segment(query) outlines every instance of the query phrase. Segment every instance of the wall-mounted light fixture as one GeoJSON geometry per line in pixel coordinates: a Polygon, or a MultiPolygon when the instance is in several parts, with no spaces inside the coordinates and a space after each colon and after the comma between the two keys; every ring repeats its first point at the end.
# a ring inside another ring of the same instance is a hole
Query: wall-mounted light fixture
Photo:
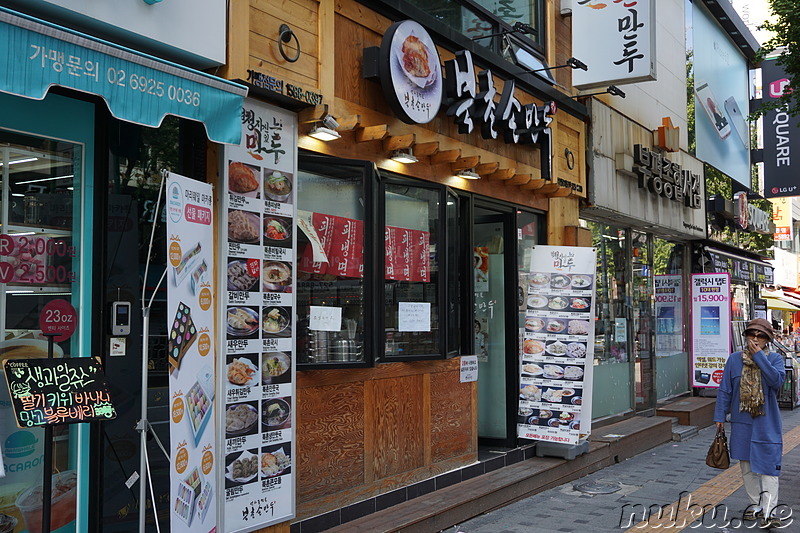
{"type": "Polygon", "coordinates": [[[574,57],[570,57],[565,64],[533,70],[530,72],[538,72],[552,70],[560,68],[569,67],[574,70],[578,69],[588,71],[588,66],[584,63],[578,59],[574,57]]]}
{"type": "Polygon", "coordinates": [[[604,94],[610,94],[614,96],[618,96],[625,99],[626,95],[624,92],[614,85],[609,85],[605,91],[593,92],[594,93],[579,94],[570,98],[580,98],[604,94]]]}
{"type": "Polygon", "coordinates": [[[314,127],[309,131],[308,135],[318,140],[326,142],[333,141],[341,138],[341,136],[336,130],[326,127],[321,123],[315,123],[314,127]]]}
{"type": "Polygon", "coordinates": [[[476,172],[474,168],[464,169],[457,172],[455,176],[460,178],[472,180],[476,180],[480,179],[480,175],[476,172]]]}
{"type": "Polygon", "coordinates": [[[394,161],[400,163],[409,164],[418,163],[418,158],[413,155],[413,151],[410,147],[406,149],[400,149],[396,150],[391,154],[390,158],[394,161]]]}

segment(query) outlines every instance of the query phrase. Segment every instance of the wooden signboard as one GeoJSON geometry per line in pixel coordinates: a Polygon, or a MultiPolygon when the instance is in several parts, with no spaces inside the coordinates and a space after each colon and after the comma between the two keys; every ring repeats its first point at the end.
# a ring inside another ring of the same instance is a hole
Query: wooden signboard
{"type": "Polygon", "coordinates": [[[4,362],[4,370],[17,424],[20,428],[57,425],[106,420],[116,418],[117,414],[108,391],[108,386],[102,367],[97,359],[90,357],[75,358],[39,359],[9,359],[4,362]]]}

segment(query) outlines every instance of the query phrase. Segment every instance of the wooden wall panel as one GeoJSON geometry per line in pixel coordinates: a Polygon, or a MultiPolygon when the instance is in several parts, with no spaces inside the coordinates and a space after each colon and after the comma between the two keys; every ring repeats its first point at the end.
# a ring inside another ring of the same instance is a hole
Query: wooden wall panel
{"type": "Polygon", "coordinates": [[[297,406],[298,420],[296,432],[297,438],[297,495],[300,502],[356,487],[364,483],[364,383],[349,383],[336,386],[324,386],[297,390],[297,406]]]}
{"type": "Polygon", "coordinates": [[[472,440],[472,383],[460,383],[460,374],[456,372],[434,374],[430,376],[431,461],[436,462],[458,456],[473,451],[472,440]]]}
{"type": "Polygon", "coordinates": [[[417,375],[393,379],[373,381],[368,384],[366,405],[372,412],[371,418],[374,422],[373,437],[373,471],[376,479],[384,478],[424,466],[423,375],[417,375]]]}

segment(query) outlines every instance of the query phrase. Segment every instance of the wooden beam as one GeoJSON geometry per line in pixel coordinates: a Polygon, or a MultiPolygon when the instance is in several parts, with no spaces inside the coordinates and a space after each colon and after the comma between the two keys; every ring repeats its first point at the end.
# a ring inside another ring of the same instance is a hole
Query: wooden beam
{"type": "Polygon", "coordinates": [[[511,168],[506,169],[499,169],[492,173],[488,175],[488,179],[492,181],[497,181],[508,180],[512,178],[515,174],[515,169],[511,168]]]}
{"type": "Polygon", "coordinates": [[[463,156],[465,157],[460,157],[451,163],[451,169],[455,172],[462,170],[474,168],[479,164],[480,160],[480,156],[463,156]]]}
{"type": "Polygon", "coordinates": [[[559,187],[558,189],[548,194],[549,197],[567,197],[572,195],[574,189],[567,187],[559,187]]]}
{"type": "Polygon", "coordinates": [[[357,114],[340,117],[335,117],[337,121],[340,125],[337,129],[337,131],[351,131],[359,127],[361,120],[361,116],[357,114]]]}
{"type": "Polygon", "coordinates": [[[524,190],[535,190],[540,189],[546,185],[550,183],[549,180],[541,179],[531,179],[529,182],[519,187],[524,190]]]}
{"type": "Polygon", "coordinates": [[[436,153],[431,156],[431,164],[452,163],[461,157],[461,149],[450,150],[440,151],[436,153]]]}
{"type": "Polygon", "coordinates": [[[300,124],[317,122],[321,120],[321,118],[328,113],[328,105],[325,104],[315,106],[302,109],[298,114],[298,121],[300,124]]]}
{"type": "Polygon", "coordinates": [[[388,136],[388,125],[384,124],[379,125],[369,126],[356,129],[355,138],[356,142],[366,142],[376,140],[381,140],[388,136]]]}
{"type": "Polygon", "coordinates": [[[541,187],[537,192],[549,196],[560,188],[557,183],[548,182],[541,187]]]}
{"type": "Polygon", "coordinates": [[[530,174],[516,174],[508,180],[506,182],[507,185],[524,185],[531,181],[532,177],[530,174]]]}
{"type": "Polygon", "coordinates": [[[492,174],[498,170],[499,166],[498,162],[479,164],[475,167],[475,171],[481,176],[487,176],[492,174]]]}
{"type": "Polygon", "coordinates": [[[425,156],[429,156],[435,154],[439,151],[439,142],[437,141],[435,142],[428,142],[416,144],[413,146],[414,154],[418,157],[425,156]]]}
{"type": "Polygon", "coordinates": [[[414,143],[416,135],[412,133],[410,134],[386,137],[383,141],[383,148],[385,152],[391,152],[395,150],[410,148],[414,143]]]}

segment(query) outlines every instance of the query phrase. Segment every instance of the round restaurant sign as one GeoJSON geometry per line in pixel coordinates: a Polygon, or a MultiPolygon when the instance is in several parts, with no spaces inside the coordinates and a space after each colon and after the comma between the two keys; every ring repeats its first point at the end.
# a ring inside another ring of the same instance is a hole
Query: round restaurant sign
{"type": "Polygon", "coordinates": [[[62,342],[70,338],[75,331],[77,326],[77,313],[73,306],[67,301],[63,299],[55,299],[47,303],[42,310],[39,321],[41,330],[44,335],[54,335],[54,342],[62,342]]]}

